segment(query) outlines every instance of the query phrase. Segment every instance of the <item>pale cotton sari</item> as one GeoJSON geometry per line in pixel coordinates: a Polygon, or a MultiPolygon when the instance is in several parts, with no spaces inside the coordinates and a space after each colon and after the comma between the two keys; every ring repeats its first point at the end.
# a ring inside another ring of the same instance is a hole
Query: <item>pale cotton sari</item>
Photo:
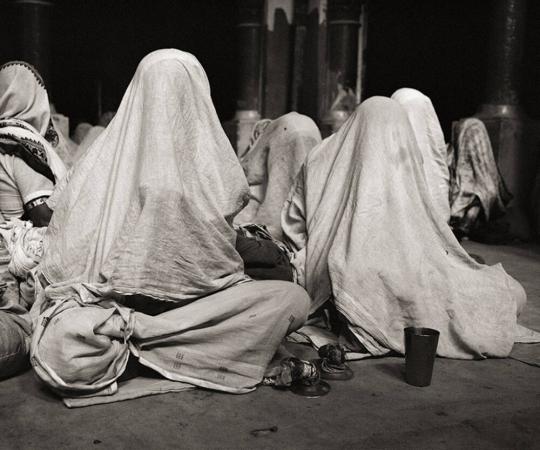
{"type": "Polygon", "coordinates": [[[48,94],[40,76],[32,66],[24,62],[17,61],[8,63],[0,67],[0,140],[6,142],[13,141],[20,145],[24,151],[20,156],[35,170],[57,182],[65,175],[65,167],[55,148],[64,152],[63,141],[52,125],[48,94]]]}
{"type": "Polygon", "coordinates": [[[50,200],[54,213],[45,240],[47,251],[41,263],[41,272],[52,286],[83,282],[102,292],[137,293],[168,301],[182,302],[226,288],[246,279],[241,260],[235,249],[235,233],[231,226],[233,218],[242,208],[249,198],[248,186],[237,158],[220,124],[210,97],[209,84],[203,69],[192,55],[173,50],[170,56],[165,51],[152,53],[143,60],[125,94],[117,115],[76,164],[50,200]]]}
{"type": "Polygon", "coordinates": [[[409,88],[401,88],[394,93],[391,98],[400,103],[405,110],[412,126],[417,143],[423,159],[423,166],[429,191],[431,192],[434,206],[446,221],[450,221],[450,210],[449,195],[450,177],[447,162],[447,146],[444,139],[444,135],[431,100],[425,95],[417,90],[409,88]]]}
{"type": "Polygon", "coordinates": [[[204,70],[193,55],[173,49],[153,52],[142,60],[113,120],[73,167],[50,200],[55,211],[45,238],[45,252],[38,270],[40,280],[46,280],[32,311],[35,326],[30,355],[38,377],[62,395],[79,399],[65,401],[70,406],[100,402],[98,396],[114,396],[115,400],[157,392],[142,387],[128,394],[119,392],[117,381],[125,369],[130,354],[169,380],[236,393],[249,392],[261,381],[266,368],[285,334],[304,323],[309,303],[306,292],[295,284],[278,281],[252,281],[244,273],[242,260],[235,249],[236,235],[231,222],[249,199],[249,189],[242,168],[217,118],[204,70]],[[95,398],[85,403],[86,395],[95,398]]]}
{"type": "Polygon", "coordinates": [[[255,132],[264,126],[264,128],[251,144],[249,150],[241,157],[241,163],[250,186],[251,196],[249,204],[235,219],[238,224],[253,223],[265,225],[273,237],[278,240],[282,239],[281,220],[281,210],[296,177],[306,157],[313,147],[321,141],[320,133],[315,123],[308,117],[295,112],[291,112],[271,121],[266,119],[255,126],[255,132]]]}
{"type": "Polygon", "coordinates": [[[505,272],[500,264],[490,267],[476,263],[459,244],[445,220],[436,210],[426,182],[421,154],[405,110],[393,99],[374,97],[363,102],[339,130],[311,151],[283,210],[282,224],[286,240],[296,251],[296,263],[305,274],[304,284],[312,299],[312,312],[330,299],[342,315],[351,333],[374,356],[392,351],[404,353],[403,330],[405,326],[424,326],[441,330],[438,355],[464,359],[508,356],[519,330],[515,320],[526,299],[523,287],[505,272]]]}
{"type": "MultiPolygon", "coordinates": [[[[0,163],[2,167],[0,224],[5,225],[5,219],[15,219],[23,216],[25,203],[51,194],[55,183],[65,175],[65,168],[55,149],[59,149],[60,141],[51,121],[48,95],[40,76],[32,66],[24,62],[14,61],[0,66],[0,163]]],[[[10,376],[27,366],[30,335],[32,329],[26,303],[21,294],[22,284],[14,275],[21,275],[14,269],[13,242],[0,236],[0,378],[10,376]]]]}
{"type": "Polygon", "coordinates": [[[506,187],[497,167],[488,132],[483,122],[476,118],[467,118],[459,122],[456,126],[454,143],[454,158],[452,169],[454,174],[450,192],[451,214],[451,222],[453,227],[466,234],[473,230],[481,221],[488,222],[501,216],[506,212],[506,206],[513,197],[506,187]]]}

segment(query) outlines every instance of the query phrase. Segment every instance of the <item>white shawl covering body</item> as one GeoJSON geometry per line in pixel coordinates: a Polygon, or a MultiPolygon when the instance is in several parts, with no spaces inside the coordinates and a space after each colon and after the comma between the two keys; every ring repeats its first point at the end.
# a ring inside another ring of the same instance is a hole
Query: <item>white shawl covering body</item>
{"type": "Polygon", "coordinates": [[[235,248],[236,234],[231,225],[233,218],[249,200],[249,188],[239,162],[221,126],[211,100],[209,84],[203,68],[193,55],[177,50],[169,49],[152,52],[142,60],[124,96],[116,116],[71,170],[50,199],[54,214],[45,236],[45,252],[39,269],[49,285],[45,291],[46,300],[65,299],[74,295],[84,301],[87,292],[100,296],[137,294],[181,304],[226,288],[249,278],[243,273],[243,263],[235,248]]]}
{"type": "Polygon", "coordinates": [[[430,99],[418,90],[407,88],[401,88],[394,93],[391,98],[400,103],[405,110],[412,126],[417,143],[423,159],[423,166],[429,190],[432,196],[434,205],[447,223],[450,219],[450,207],[449,196],[450,176],[447,161],[447,148],[442,130],[436,112],[430,99]]]}
{"type": "Polygon", "coordinates": [[[238,224],[247,223],[265,224],[272,236],[277,240],[282,240],[281,219],[281,210],[289,192],[304,161],[310,150],[321,141],[320,132],[312,119],[293,111],[274,120],[268,122],[264,130],[240,160],[250,186],[251,194],[250,203],[240,213],[235,220],[238,224]]]}
{"type": "Polygon", "coordinates": [[[442,356],[469,359],[490,356],[501,357],[509,355],[516,333],[516,316],[526,300],[525,292],[519,283],[507,275],[500,264],[490,267],[476,263],[459,244],[445,220],[435,209],[426,182],[414,132],[403,108],[396,101],[382,97],[374,97],[362,103],[337,133],[329,137],[311,151],[283,209],[282,226],[288,243],[297,250],[296,265],[305,271],[305,286],[313,301],[312,312],[330,298],[345,318],[350,330],[372,355],[382,355],[391,350],[404,353],[403,328],[409,326],[431,327],[440,330],[438,354],[442,356]]]}

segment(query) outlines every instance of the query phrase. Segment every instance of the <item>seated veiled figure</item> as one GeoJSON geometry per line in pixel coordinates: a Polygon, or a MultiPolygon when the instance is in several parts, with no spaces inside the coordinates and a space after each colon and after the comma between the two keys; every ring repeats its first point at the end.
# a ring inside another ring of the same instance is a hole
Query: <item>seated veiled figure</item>
{"type": "Polygon", "coordinates": [[[80,144],[78,146],[75,152],[72,157],[72,163],[75,164],[85,153],[91,145],[99,136],[105,128],[102,126],[98,125],[96,126],[92,126],[86,133],[80,144]]]}
{"type": "MultiPolygon", "coordinates": [[[[141,61],[114,118],[58,186],[49,202],[55,213],[47,230],[43,256],[37,269],[40,288],[31,312],[35,326],[30,355],[36,374],[52,389],[64,396],[81,400],[115,393],[130,357],[169,380],[234,393],[251,392],[262,380],[267,368],[284,336],[305,322],[310,301],[305,291],[293,283],[273,280],[255,281],[245,274],[243,261],[236,248],[237,234],[232,225],[234,217],[247,203],[250,191],[240,164],[221,126],[211,99],[208,78],[195,56],[173,49],[154,51],[141,61]]],[[[137,397],[149,391],[137,390],[137,397]]]]}
{"type": "Polygon", "coordinates": [[[320,133],[314,121],[308,117],[292,111],[272,121],[266,119],[255,125],[252,141],[249,148],[241,158],[241,163],[245,173],[250,189],[251,198],[248,204],[235,219],[235,224],[254,223],[265,225],[273,237],[278,240],[282,239],[281,220],[281,209],[293,184],[295,178],[310,150],[321,141],[320,133]]]}
{"type": "Polygon", "coordinates": [[[514,343],[521,337],[517,317],[525,304],[526,296],[522,286],[505,272],[501,265],[488,266],[475,262],[461,246],[433,204],[415,134],[405,109],[396,101],[382,97],[372,97],[362,103],[338,131],[313,149],[306,159],[283,210],[282,224],[285,240],[295,251],[293,262],[300,281],[312,298],[311,313],[326,305],[337,310],[343,330],[367,354],[378,356],[392,352],[404,353],[403,329],[408,326],[431,327],[440,331],[438,356],[467,359],[508,356],[514,343]]]}
{"type": "Polygon", "coordinates": [[[506,215],[507,205],[512,197],[506,188],[498,169],[486,128],[482,121],[476,118],[466,118],[456,123],[450,145],[445,143],[443,132],[430,99],[419,91],[411,88],[403,88],[396,91],[391,97],[405,109],[414,132],[423,161],[422,164],[434,207],[445,221],[450,223],[457,236],[461,237],[466,235],[473,239],[489,243],[505,242],[512,239],[514,233],[523,238],[528,232],[522,233],[523,226],[508,220],[512,214],[506,215]],[[504,220],[497,220],[505,216],[504,220]]]}
{"type": "Polygon", "coordinates": [[[393,93],[391,98],[399,103],[405,110],[415,136],[422,159],[422,165],[434,207],[440,215],[447,223],[450,219],[449,188],[450,180],[447,162],[447,148],[441,126],[430,98],[418,90],[410,88],[402,88],[393,93]]]}
{"type": "MultiPolygon", "coordinates": [[[[65,172],[65,167],[57,153],[65,151],[65,143],[52,122],[48,95],[41,77],[34,67],[22,61],[13,61],[0,66],[0,223],[5,226],[5,221],[22,218],[32,221],[34,225],[39,227],[48,225],[52,213],[46,202],[65,172]]],[[[13,243],[13,239],[0,238],[0,379],[11,376],[28,365],[28,351],[31,327],[27,309],[28,305],[23,298],[18,276],[13,267],[13,257],[8,250],[13,243]]]]}
{"type": "Polygon", "coordinates": [[[452,182],[450,188],[451,224],[458,234],[471,236],[478,240],[487,240],[492,239],[498,241],[508,239],[508,223],[505,229],[495,230],[487,224],[505,215],[508,204],[513,197],[507,189],[498,169],[487,130],[483,122],[476,118],[467,118],[458,122],[454,129],[452,166],[450,168],[452,182]]]}
{"type": "Polygon", "coordinates": [[[81,143],[92,127],[91,123],[85,122],[80,122],[76,127],[73,134],[72,138],[75,143],[79,145],[81,143]]]}

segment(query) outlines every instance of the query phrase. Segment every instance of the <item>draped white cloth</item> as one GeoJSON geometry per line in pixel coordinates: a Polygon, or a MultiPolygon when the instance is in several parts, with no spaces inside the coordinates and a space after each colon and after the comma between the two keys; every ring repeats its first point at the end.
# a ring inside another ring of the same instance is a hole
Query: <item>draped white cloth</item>
{"type": "Polygon", "coordinates": [[[74,165],[87,151],[93,143],[99,136],[105,128],[102,126],[92,126],[87,132],[75,151],[72,156],[72,161],[74,165]]]}
{"type": "Polygon", "coordinates": [[[422,326],[436,328],[441,332],[438,350],[440,356],[469,359],[490,356],[503,357],[509,354],[515,339],[517,314],[525,302],[525,292],[519,283],[507,275],[500,264],[490,267],[476,263],[458,243],[445,220],[434,207],[423,170],[421,154],[406,112],[396,101],[375,96],[362,103],[338,131],[312,150],[307,159],[283,211],[282,226],[287,240],[297,251],[296,265],[304,261],[306,289],[312,298],[312,312],[330,298],[346,319],[349,329],[372,355],[381,355],[391,350],[404,353],[403,328],[407,326],[422,326]]]}
{"type": "Polygon", "coordinates": [[[0,130],[0,137],[4,136],[13,135],[21,139],[37,141],[45,150],[47,162],[54,176],[56,182],[60,181],[66,174],[66,166],[55,150],[47,140],[42,136],[30,125],[17,119],[8,119],[4,120],[0,120],[0,123],[4,125],[0,130]]]}
{"type": "Polygon", "coordinates": [[[320,133],[312,118],[294,112],[290,112],[268,123],[262,132],[240,160],[250,186],[251,194],[251,201],[234,220],[238,223],[254,223],[266,225],[272,236],[278,240],[282,239],[281,220],[281,210],[296,177],[307,155],[312,148],[321,141],[320,133]]]}
{"type": "Polygon", "coordinates": [[[39,269],[50,285],[46,291],[48,296],[63,297],[64,289],[83,283],[86,288],[101,295],[114,293],[143,295],[166,301],[185,302],[229,287],[248,278],[243,272],[243,263],[235,248],[236,234],[231,226],[233,218],[249,199],[248,186],[240,164],[220,124],[211,100],[209,84],[204,70],[193,55],[172,49],[153,52],[142,60],[114,118],[57,188],[49,203],[55,211],[45,237],[45,253],[39,269]]]}
{"type": "MultiPolygon", "coordinates": [[[[0,70],[0,121],[4,125],[0,130],[0,136],[14,135],[20,138],[37,141],[45,149],[47,161],[57,181],[65,175],[65,166],[55,150],[45,138],[50,125],[51,115],[48,95],[42,80],[40,76],[33,67],[23,62],[12,62],[2,66],[0,70]]],[[[63,139],[58,145],[64,145],[63,139]]]]}
{"type": "Polygon", "coordinates": [[[466,228],[471,228],[466,222],[472,219],[467,217],[468,210],[479,200],[485,220],[489,221],[492,217],[496,218],[506,212],[506,204],[511,200],[511,195],[507,190],[499,173],[493,152],[488,132],[483,122],[476,118],[465,118],[457,124],[455,148],[457,155],[455,163],[455,179],[450,193],[451,201],[451,215],[456,224],[463,223],[466,228]]]}
{"type": "Polygon", "coordinates": [[[436,112],[430,99],[418,90],[407,88],[402,88],[393,93],[391,98],[400,103],[406,112],[413,129],[415,137],[423,159],[423,166],[429,190],[432,196],[434,205],[444,219],[448,222],[450,218],[450,207],[449,198],[450,176],[447,161],[447,148],[442,130],[436,112]]]}
{"type": "MultiPolygon", "coordinates": [[[[119,399],[155,393],[142,384],[127,393],[117,393],[119,379],[131,355],[170,380],[235,393],[249,392],[256,387],[284,336],[300,326],[306,319],[310,301],[304,289],[292,283],[277,281],[252,281],[244,274],[242,261],[235,248],[236,235],[231,222],[249,199],[248,186],[240,164],[218,120],[210,96],[208,80],[198,61],[190,54],[171,49],[153,52],[142,60],[114,118],[68,174],[51,199],[55,212],[45,235],[45,254],[38,269],[49,285],[39,292],[31,314],[36,317],[30,354],[36,374],[60,395],[78,398],[83,405],[85,396],[114,396],[119,399]]],[[[100,403],[97,397],[88,403],[100,403]]]]}
{"type": "Polygon", "coordinates": [[[39,135],[45,136],[50,122],[51,116],[48,95],[41,77],[32,67],[25,63],[17,61],[5,64],[0,71],[0,119],[11,119],[15,118],[25,122],[34,128],[39,135]]]}

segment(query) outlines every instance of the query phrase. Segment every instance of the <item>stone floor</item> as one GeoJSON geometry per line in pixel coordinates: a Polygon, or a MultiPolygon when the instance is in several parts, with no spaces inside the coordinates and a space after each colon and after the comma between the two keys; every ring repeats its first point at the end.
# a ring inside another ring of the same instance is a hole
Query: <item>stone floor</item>
{"type": "MultiPolygon", "coordinates": [[[[143,398],[126,402],[70,410],[46,390],[40,387],[30,372],[0,383],[0,448],[28,449],[39,448],[273,448],[302,449],[367,448],[410,448],[431,449],[464,448],[484,449],[511,448],[519,449],[540,448],[540,368],[509,359],[477,361],[437,359],[432,386],[425,388],[410,387],[402,380],[403,359],[391,357],[353,362],[355,377],[348,382],[333,382],[330,395],[316,399],[301,398],[287,391],[260,388],[252,394],[237,396],[199,390],[143,398]]],[[[521,281],[528,292],[529,303],[523,315],[523,323],[540,331],[540,249],[536,247],[490,247],[466,242],[468,250],[484,257],[488,263],[502,262],[508,272],[521,281]]]]}

